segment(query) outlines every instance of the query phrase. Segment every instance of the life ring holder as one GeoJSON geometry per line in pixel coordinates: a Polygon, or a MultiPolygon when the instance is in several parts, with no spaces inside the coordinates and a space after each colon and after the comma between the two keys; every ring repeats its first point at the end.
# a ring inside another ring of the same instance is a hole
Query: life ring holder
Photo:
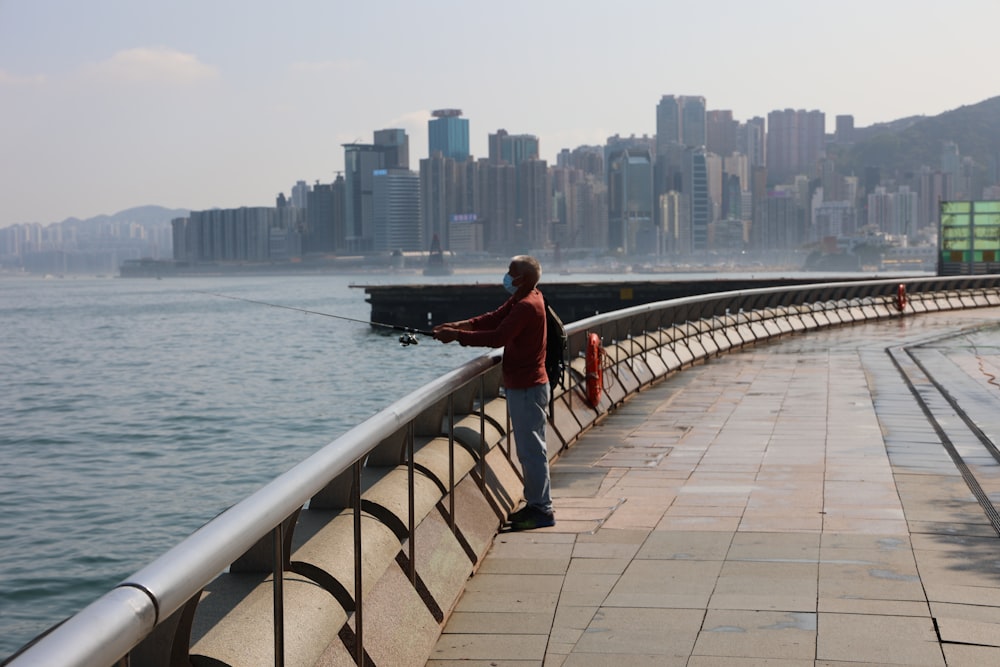
{"type": "Polygon", "coordinates": [[[900,283],[897,288],[896,301],[896,307],[899,312],[901,312],[905,310],[907,303],[907,299],[906,288],[904,283],[900,283]]]}

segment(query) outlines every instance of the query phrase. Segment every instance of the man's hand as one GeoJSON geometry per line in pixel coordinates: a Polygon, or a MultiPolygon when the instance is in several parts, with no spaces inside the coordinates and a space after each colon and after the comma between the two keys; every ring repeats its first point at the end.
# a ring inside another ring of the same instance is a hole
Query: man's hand
{"type": "Polygon", "coordinates": [[[432,330],[433,337],[445,344],[458,339],[459,329],[453,327],[451,323],[439,325],[432,330]]]}

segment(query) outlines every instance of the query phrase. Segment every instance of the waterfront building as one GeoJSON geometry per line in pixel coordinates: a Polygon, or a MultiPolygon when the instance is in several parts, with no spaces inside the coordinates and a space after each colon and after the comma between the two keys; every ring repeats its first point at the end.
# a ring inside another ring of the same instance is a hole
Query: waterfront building
{"type": "Polygon", "coordinates": [[[518,212],[514,253],[530,253],[547,246],[550,240],[551,202],[547,161],[535,158],[523,161],[516,167],[518,212]]]}
{"type": "Polygon", "coordinates": [[[310,188],[308,184],[304,181],[300,180],[292,187],[291,194],[291,205],[303,209],[307,207],[307,199],[310,188]]]}
{"type": "Polygon", "coordinates": [[[820,111],[811,111],[786,109],[769,112],[767,122],[767,162],[769,183],[773,185],[787,183],[791,181],[795,175],[804,174],[811,178],[817,176],[819,161],[825,154],[825,114],[820,111]]]}
{"type": "Polygon", "coordinates": [[[832,238],[845,238],[854,236],[858,231],[857,218],[857,210],[851,201],[842,201],[826,200],[818,190],[814,197],[814,204],[812,210],[813,225],[808,241],[816,243],[832,238]]]}
{"type": "Polygon", "coordinates": [[[204,211],[192,211],[187,218],[178,218],[173,221],[174,260],[188,262],[245,262],[266,261],[270,259],[270,229],[276,225],[278,209],[267,207],[243,207],[234,209],[215,209],[204,211]]]}
{"type": "Polygon", "coordinates": [[[611,153],[608,163],[609,246],[612,251],[619,250],[627,256],[643,252],[647,254],[659,247],[654,220],[653,157],[648,149],[634,148],[611,153]]]}
{"type": "Polygon", "coordinates": [[[478,166],[477,172],[479,204],[477,209],[483,228],[485,250],[492,253],[506,254],[512,246],[517,215],[517,191],[516,170],[513,165],[502,161],[494,162],[488,158],[477,160],[478,166]]]}
{"type": "Polygon", "coordinates": [[[459,162],[463,162],[470,156],[469,141],[469,120],[461,117],[461,110],[455,109],[440,109],[432,112],[433,119],[428,122],[428,155],[432,156],[439,151],[446,158],[450,158],[459,162]]]}
{"type": "Polygon", "coordinates": [[[706,112],[706,147],[709,152],[722,157],[726,157],[739,151],[738,137],[739,131],[739,123],[733,119],[733,112],[729,110],[711,110],[706,112]]]}
{"type": "Polygon", "coordinates": [[[345,201],[344,205],[346,250],[353,252],[363,252],[372,250],[374,246],[373,211],[373,175],[375,171],[387,169],[409,169],[408,140],[404,131],[400,129],[376,130],[374,144],[344,144],[345,184],[345,201]]]}
{"type": "Polygon", "coordinates": [[[339,175],[333,184],[322,184],[317,182],[307,194],[305,212],[305,228],[304,251],[316,253],[332,253],[342,249],[345,243],[344,220],[344,198],[345,184],[343,175],[339,175]]]}
{"type": "Polygon", "coordinates": [[[680,144],[686,146],[706,146],[707,140],[706,100],[701,96],[685,96],[663,95],[656,108],[656,156],[662,154],[670,144],[680,144]]]}
{"type": "Polygon", "coordinates": [[[908,186],[900,186],[897,192],[888,192],[885,187],[878,187],[873,194],[867,196],[867,220],[869,225],[873,225],[880,231],[894,237],[909,237],[917,232],[917,221],[918,197],[916,192],[911,191],[908,186]]]}
{"type": "Polygon", "coordinates": [[[688,201],[690,208],[690,236],[691,242],[690,251],[694,253],[702,253],[709,249],[708,229],[712,220],[712,204],[709,185],[709,172],[708,155],[703,147],[687,148],[685,153],[686,159],[684,178],[683,192],[688,194],[688,201]]]}
{"type": "Polygon", "coordinates": [[[373,190],[373,249],[378,252],[404,251],[419,251],[424,249],[420,216],[420,179],[417,173],[407,169],[392,168],[376,170],[373,174],[372,186],[373,190]]]}
{"type": "Polygon", "coordinates": [[[522,162],[531,159],[536,159],[540,156],[538,136],[527,134],[511,135],[505,129],[500,129],[496,133],[488,135],[488,156],[491,163],[496,164],[505,162],[516,167],[522,162]]]}
{"type": "Polygon", "coordinates": [[[754,117],[740,125],[739,136],[739,143],[741,151],[747,156],[750,167],[762,167],[766,165],[766,147],[767,143],[766,122],[763,117],[754,117]]]}
{"type": "Polygon", "coordinates": [[[440,151],[434,151],[429,157],[421,160],[419,164],[422,216],[422,236],[425,242],[437,237],[443,250],[453,250],[450,226],[456,216],[466,216],[477,213],[477,163],[471,159],[458,160],[445,155],[440,151]]]}
{"type": "Polygon", "coordinates": [[[837,115],[835,118],[835,141],[840,144],[849,144],[854,142],[854,119],[853,115],[837,115]]]}

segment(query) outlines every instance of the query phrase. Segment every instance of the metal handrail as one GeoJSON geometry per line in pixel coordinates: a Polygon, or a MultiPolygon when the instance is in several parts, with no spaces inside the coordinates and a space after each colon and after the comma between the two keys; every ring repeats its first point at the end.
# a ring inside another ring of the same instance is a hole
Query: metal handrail
{"type": "Polygon", "coordinates": [[[11,667],[26,665],[60,665],[64,667],[94,667],[114,664],[151,632],[157,623],[169,617],[255,544],[335,478],[369,453],[374,446],[410,422],[429,406],[450,396],[456,388],[474,380],[498,364],[503,356],[499,350],[472,360],[423,386],[342,435],[250,496],[217,516],[167,552],[122,582],[114,589],[58,626],[10,662],[11,667]]]}
{"type": "MultiPolygon", "coordinates": [[[[350,430],[241,502],[234,505],[77,614],[55,627],[5,664],[15,667],[30,665],[60,665],[68,667],[105,667],[116,663],[154,630],[155,626],[175,613],[227,568],[340,475],[354,468],[356,477],[364,458],[381,442],[406,426],[410,428],[408,440],[412,449],[412,425],[416,417],[441,401],[448,400],[449,448],[454,447],[454,394],[479,379],[481,430],[485,419],[485,391],[482,378],[502,360],[502,349],[485,354],[432,381],[350,430]]],[[[746,290],[695,296],[641,305],[594,316],[567,325],[570,356],[582,354],[587,333],[595,330],[607,344],[686,322],[715,321],[724,316],[757,310],[806,304],[852,303],[861,298],[886,297],[901,283],[910,294],[996,287],[998,276],[961,276],[862,281],[746,290]]],[[[450,499],[450,520],[454,526],[454,498],[450,499]]],[[[480,450],[480,467],[486,454],[480,450]]]]}

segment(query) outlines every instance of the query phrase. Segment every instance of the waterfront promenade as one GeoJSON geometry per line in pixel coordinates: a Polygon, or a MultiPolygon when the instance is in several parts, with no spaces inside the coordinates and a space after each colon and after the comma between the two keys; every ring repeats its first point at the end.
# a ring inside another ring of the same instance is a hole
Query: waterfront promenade
{"type": "Polygon", "coordinates": [[[557,525],[551,529],[500,534],[452,612],[427,664],[434,667],[456,664],[492,666],[775,665],[1000,665],[1000,543],[990,510],[1000,499],[1000,470],[975,433],[1000,442],[1000,335],[983,329],[1000,319],[1000,308],[984,308],[925,314],[786,336],[735,351],[675,374],[633,397],[552,464],[557,525]]]}

